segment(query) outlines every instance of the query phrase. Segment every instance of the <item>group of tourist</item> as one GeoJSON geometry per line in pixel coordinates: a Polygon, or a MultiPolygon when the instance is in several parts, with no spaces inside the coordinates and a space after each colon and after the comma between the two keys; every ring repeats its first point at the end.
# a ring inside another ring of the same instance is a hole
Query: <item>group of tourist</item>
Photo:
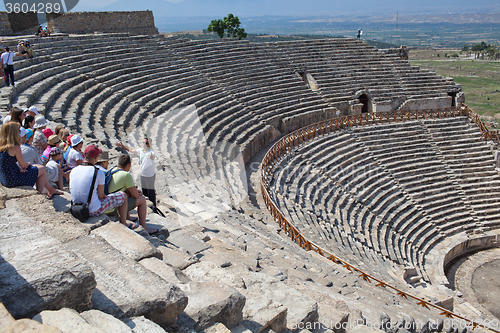
{"type": "Polygon", "coordinates": [[[119,157],[117,166],[109,169],[109,153],[92,144],[83,149],[84,141],[79,135],[70,135],[69,131],[62,126],[58,126],[53,130],[49,128],[50,122],[33,106],[28,109],[12,108],[4,119],[0,131],[0,183],[6,187],[28,186],[35,187],[39,193],[46,193],[47,200],[62,194],[61,190],[68,186],[72,197],[72,203],[88,202],[89,216],[97,216],[104,213],[112,215],[118,213],[119,222],[134,230],[140,225],[149,233],[156,233],[158,229],[146,227],[147,201],[145,195],[153,202],[152,208],[156,209],[154,153],[147,138],[143,141],[144,147],[138,150],[130,148],[119,142],[116,146],[127,151],[138,154],[141,167],[141,176],[142,192],[138,190],[130,173],[132,162],[130,155],[124,154],[119,157]],[[136,208],[139,217],[131,218],[129,211],[136,208]]]}

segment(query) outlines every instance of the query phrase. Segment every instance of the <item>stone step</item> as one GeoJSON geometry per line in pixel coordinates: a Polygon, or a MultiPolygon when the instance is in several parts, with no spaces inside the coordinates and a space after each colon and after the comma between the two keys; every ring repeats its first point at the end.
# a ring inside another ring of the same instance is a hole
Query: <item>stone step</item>
{"type": "Polygon", "coordinates": [[[126,257],[100,237],[94,236],[85,236],[67,243],[66,247],[72,251],[92,268],[96,278],[97,284],[96,290],[92,296],[93,308],[104,312],[118,318],[130,317],[143,315],[163,326],[173,326],[179,314],[183,311],[187,304],[187,297],[178,287],[168,282],[146,269],[135,261],[126,257]]]}
{"type": "Polygon", "coordinates": [[[14,318],[31,317],[43,310],[70,307],[80,311],[87,310],[92,306],[91,299],[96,283],[91,267],[72,253],[59,241],[51,237],[39,226],[18,209],[6,208],[0,211],[0,224],[2,229],[0,246],[1,264],[0,272],[2,283],[0,287],[0,297],[3,303],[14,318]]]}

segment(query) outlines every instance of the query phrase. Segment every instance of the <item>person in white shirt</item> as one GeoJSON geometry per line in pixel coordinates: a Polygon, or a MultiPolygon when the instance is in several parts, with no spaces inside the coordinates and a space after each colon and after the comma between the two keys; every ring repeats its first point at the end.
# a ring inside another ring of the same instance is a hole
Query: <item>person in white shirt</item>
{"type": "Polygon", "coordinates": [[[82,156],[81,150],[83,146],[83,140],[80,136],[76,135],[73,135],[70,140],[71,140],[71,145],[72,149],[69,151],[67,159],[67,164],[72,168],[73,168],[83,163],[84,159],[83,154],[82,156]]]}
{"type": "Polygon", "coordinates": [[[49,160],[46,165],[47,173],[47,178],[52,187],[58,186],[56,187],[63,190],[63,172],[61,169],[60,162],[62,158],[62,151],[57,147],[53,147],[50,151],[49,156],[49,160]]]}
{"type": "Polygon", "coordinates": [[[142,192],[153,204],[153,211],[156,207],[155,179],[156,175],[155,166],[154,162],[155,158],[155,154],[150,146],[150,142],[148,138],[144,138],[143,148],[137,150],[130,147],[126,146],[121,142],[116,143],[116,147],[124,149],[129,152],[139,154],[139,162],[141,165],[141,184],[142,192]]]}
{"type": "Polygon", "coordinates": [[[73,203],[82,202],[87,202],[90,190],[92,194],[89,206],[89,210],[90,216],[97,216],[102,214],[106,211],[117,207],[119,218],[121,223],[132,229],[138,228],[138,224],[132,223],[127,223],[126,219],[127,211],[127,193],[120,191],[106,195],[104,194],[105,176],[104,172],[94,167],[102,150],[94,145],[89,145],[84,152],[84,162],[72,170],[69,185],[73,203]],[[97,176],[93,190],[91,186],[95,170],[97,170],[97,176]]]}
{"type": "Polygon", "coordinates": [[[14,52],[10,52],[10,48],[6,47],[5,52],[0,55],[0,63],[4,73],[5,77],[5,82],[6,86],[10,85],[14,86],[14,63],[13,61],[15,56],[21,56],[22,54],[14,52]]]}

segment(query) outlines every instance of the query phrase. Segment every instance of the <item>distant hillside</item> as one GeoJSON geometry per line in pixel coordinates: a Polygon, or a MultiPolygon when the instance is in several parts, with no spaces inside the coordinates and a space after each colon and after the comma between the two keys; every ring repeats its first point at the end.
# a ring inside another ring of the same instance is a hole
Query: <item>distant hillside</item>
{"type": "MultiPolygon", "coordinates": [[[[153,11],[155,16],[176,17],[211,16],[225,15],[232,13],[241,17],[272,15],[298,15],[302,16],[311,15],[335,15],[347,13],[357,13],[362,15],[380,13],[410,12],[431,13],[446,13],[475,12],[474,7],[470,6],[470,1],[458,0],[441,0],[437,2],[433,0],[422,0],[414,2],[403,2],[399,0],[386,0],[381,3],[370,0],[359,0],[355,2],[346,2],[326,0],[303,1],[299,0],[214,0],[210,1],[202,0],[184,0],[178,3],[173,3],[162,0],[145,0],[141,1],[131,0],[119,0],[109,5],[104,7],[99,10],[114,11],[143,10],[149,9],[153,11]],[[469,6],[466,10],[464,6],[469,6]]],[[[476,0],[473,6],[487,6],[500,8],[497,0],[476,0]]]]}

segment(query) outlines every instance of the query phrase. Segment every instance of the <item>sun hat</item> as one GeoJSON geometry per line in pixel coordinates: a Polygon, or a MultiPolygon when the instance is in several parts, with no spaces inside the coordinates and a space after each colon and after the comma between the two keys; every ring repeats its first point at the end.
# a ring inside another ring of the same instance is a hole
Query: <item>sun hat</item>
{"type": "Polygon", "coordinates": [[[99,156],[97,162],[97,163],[109,161],[110,160],[109,157],[109,153],[106,151],[102,151],[102,152],[99,156]]]}
{"type": "Polygon", "coordinates": [[[56,147],[52,147],[50,151],[49,156],[54,156],[62,153],[62,150],[60,148],[56,147]]]}
{"type": "Polygon", "coordinates": [[[76,135],[73,135],[71,138],[71,146],[74,147],[78,145],[79,143],[83,142],[83,140],[80,136],[76,135]]]}
{"type": "Polygon", "coordinates": [[[48,142],[46,142],[50,145],[54,145],[58,144],[61,140],[57,135],[54,134],[52,135],[48,138],[48,142]]]}
{"type": "Polygon", "coordinates": [[[47,139],[55,133],[49,128],[47,128],[43,130],[42,131],[47,139]]]}
{"type": "Polygon", "coordinates": [[[21,127],[20,130],[20,134],[21,138],[27,135],[27,132],[25,128],[21,127]]]}
{"type": "Polygon", "coordinates": [[[39,112],[38,112],[36,107],[34,106],[30,106],[28,109],[28,111],[31,111],[35,113],[35,115],[39,115],[39,112]]]}
{"type": "Polygon", "coordinates": [[[48,120],[47,121],[43,115],[37,115],[35,118],[35,123],[33,127],[36,129],[41,127],[49,125],[50,122],[48,120]]]}
{"type": "Polygon", "coordinates": [[[85,156],[88,158],[95,158],[99,156],[102,152],[102,150],[95,145],[93,144],[88,146],[87,146],[84,152],[85,156]]]}
{"type": "Polygon", "coordinates": [[[28,129],[26,130],[27,134],[26,140],[29,140],[33,135],[33,131],[30,129],[28,129]]]}

